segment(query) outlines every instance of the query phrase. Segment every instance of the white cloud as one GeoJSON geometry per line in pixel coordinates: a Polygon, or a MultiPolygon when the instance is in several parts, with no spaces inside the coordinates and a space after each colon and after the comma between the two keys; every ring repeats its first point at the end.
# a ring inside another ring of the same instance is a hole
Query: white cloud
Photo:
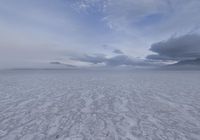
{"type": "Polygon", "coordinates": [[[137,32],[138,34],[145,29],[149,29],[152,31],[156,29],[168,32],[168,30],[173,31],[178,31],[183,30],[186,28],[189,30],[195,26],[199,25],[200,19],[197,13],[199,12],[200,2],[199,0],[143,0],[90,0],[80,0],[74,5],[79,5],[81,11],[81,5],[85,5],[83,9],[88,12],[91,12],[91,8],[95,9],[96,7],[102,14],[102,20],[106,22],[106,23],[111,29],[124,31],[127,32],[137,32]],[[149,26],[141,28],[133,25],[140,21],[147,16],[153,14],[159,14],[164,17],[165,21],[159,24],[149,26]]]}

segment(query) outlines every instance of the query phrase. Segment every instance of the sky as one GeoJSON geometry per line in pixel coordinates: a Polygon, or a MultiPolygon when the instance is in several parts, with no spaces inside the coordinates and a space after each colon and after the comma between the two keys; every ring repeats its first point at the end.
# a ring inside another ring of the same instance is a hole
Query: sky
{"type": "Polygon", "coordinates": [[[160,65],[183,60],[200,58],[200,15],[200,0],[16,0],[0,0],[0,68],[32,67],[36,67],[62,64],[68,66],[86,67],[117,66],[129,66],[138,67],[160,65]]]}

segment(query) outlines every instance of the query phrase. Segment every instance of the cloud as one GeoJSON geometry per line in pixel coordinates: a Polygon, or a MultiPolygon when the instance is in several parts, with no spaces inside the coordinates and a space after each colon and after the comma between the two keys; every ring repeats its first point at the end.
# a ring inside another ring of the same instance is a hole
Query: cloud
{"type": "Polygon", "coordinates": [[[60,62],[56,61],[52,61],[51,63],[50,61],[50,64],[55,65],[62,65],[68,67],[74,67],[75,69],[76,66],[68,64],[67,64],[60,62]]]}
{"type": "Polygon", "coordinates": [[[117,55],[112,57],[106,57],[106,55],[100,54],[95,54],[93,55],[85,55],[82,57],[77,58],[73,58],[71,59],[83,62],[87,62],[93,64],[105,64],[107,66],[139,66],[144,67],[153,66],[157,66],[161,64],[159,63],[155,63],[155,61],[148,60],[135,58],[132,58],[124,54],[117,55]]]}
{"type": "Polygon", "coordinates": [[[125,54],[121,51],[122,50],[116,49],[112,51],[114,52],[112,53],[119,54],[125,54]]]}
{"type": "Polygon", "coordinates": [[[155,43],[151,46],[150,50],[156,53],[158,53],[154,55],[150,55],[146,57],[149,59],[158,60],[176,60],[176,61],[188,59],[192,59],[199,58],[200,56],[200,35],[196,34],[188,34],[181,36],[177,37],[173,37],[165,41],[160,41],[162,42],[155,43]]]}
{"type": "Polygon", "coordinates": [[[199,26],[200,21],[200,17],[198,16],[199,10],[200,0],[116,0],[78,0],[73,3],[74,8],[81,10],[84,14],[83,10],[89,15],[98,15],[99,20],[103,21],[111,30],[123,32],[137,36],[141,37],[148,36],[155,39],[163,37],[159,35],[164,35],[168,36],[172,33],[180,33],[187,32],[199,26]]]}
{"type": "Polygon", "coordinates": [[[107,60],[105,63],[110,66],[115,66],[126,65],[130,66],[130,65],[134,66],[132,65],[137,65],[140,63],[137,64],[137,62],[129,57],[125,55],[119,55],[112,57],[108,59],[107,60]]]}
{"type": "Polygon", "coordinates": [[[77,60],[82,62],[86,62],[94,64],[97,64],[105,62],[107,59],[105,55],[101,54],[95,54],[91,55],[85,55],[81,57],[72,58],[72,60],[77,60]]]}
{"type": "Polygon", "coordinates": [[[50,64],[58,65],[63,64],[61,62],[53,61],[54,62],[50,62],[50,64]]]}
{"type": "Polygon", "coordinates": [[[140,22],[138,21],[143,20],[144,17],[149,15],[162,13],[166,11],[166,2],[161,0],[147,0],[149,1],[143,0],[138,1],[132,0],[84,0],[79,0],[75,2],[74,1],[73,6],[74,8],[79,11],[83,11],[87,13],[92,13],[92,14],[96,13],[100,13],[102,15],[101,18],[106,23],[109,28],[116,30],[126,30],[127,26],[131,26],[131,24],[135,22],[140,22]],[[162,10],[157,7],[161,6],[162,10]]]}

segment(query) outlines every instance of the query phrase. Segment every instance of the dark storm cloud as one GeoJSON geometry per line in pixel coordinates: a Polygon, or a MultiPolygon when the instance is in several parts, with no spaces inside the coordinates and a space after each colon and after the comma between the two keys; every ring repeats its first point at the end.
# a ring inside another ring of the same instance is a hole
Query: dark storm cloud
{"type": "Polygon", "coordinates": [[[196,34],[188,34],[186,35],[174,38],[171,38],[166,41],[162,41],[154,44],[151,46],[150,50],[158,54],[152,55],[147,56],[147,59],[160,60],[178,60],[176,61],[187,59],[192,59],[199,58],[200,56],[200,35],[196,34]]]}
{"type": "Polygon", "coordinates": [[[122,50],[116,49],[112,51],[114,52],[112,53],[119,54],[125,54],[121,51],[122,50]]]}
{"type": "Polygon", "coordinates": [[[105,64],[107,66],[145,66],[143,67],[148,66],[154,66],[159,64],[154,63],[154,61],[149,60],[137,59],[133,59],[126,55],[124,55],[124,54],[111,57],[109,57],[109,58],[104,55],[99,55],[100,54],[96,55],[85,55],[85,56],[73,59],[73,60],[77,60],[82,62],[86,62],[94,64],[105,64]]]}

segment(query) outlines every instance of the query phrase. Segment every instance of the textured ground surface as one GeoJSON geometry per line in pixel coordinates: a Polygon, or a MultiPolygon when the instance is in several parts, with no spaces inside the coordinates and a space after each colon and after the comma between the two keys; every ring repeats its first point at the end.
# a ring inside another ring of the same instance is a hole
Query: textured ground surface
{"type": "Polygon", "coordinates": [[[0,139],[3,140],[93,140],[200,140],[200,72],[121,72],[95,72],[63,71],[4,71],[0,72],[0,139]]]}

